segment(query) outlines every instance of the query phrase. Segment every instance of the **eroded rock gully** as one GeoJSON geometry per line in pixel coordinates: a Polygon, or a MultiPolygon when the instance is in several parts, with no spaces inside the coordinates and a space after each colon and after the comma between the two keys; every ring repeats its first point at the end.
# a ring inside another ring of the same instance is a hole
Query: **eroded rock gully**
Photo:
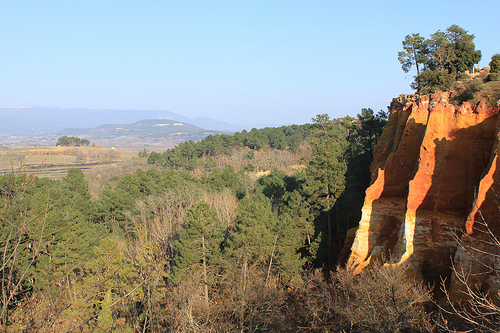
{"type": "Polygon", "coordinates": [[[457,247],[457,236],[472,244],[484,236],[479,230],[483,221],[488,221],[490,227],[498,236],[500,190],[497,183],[500,179],[498,158],[499,126],[498,122],[499,106],[487,106],[484,102],[474,105],[466,102],[458,107],[449,102],[450,93],[438,92],[430,95],[402,95],[391,102],[389,121],[374,151],[374,161],[371,167],[372,177],[371,185],[367,190],[360,222],[352,245],[348,264],[360,271],[374,259],[387,260],[390,256],[397,264],[407,263],[415,273],[430,281],[439,282],[441,278],[450,276],[452,259],[456,266],[471,266],[474,271],[481,271],[480,266],[457,247]]]}

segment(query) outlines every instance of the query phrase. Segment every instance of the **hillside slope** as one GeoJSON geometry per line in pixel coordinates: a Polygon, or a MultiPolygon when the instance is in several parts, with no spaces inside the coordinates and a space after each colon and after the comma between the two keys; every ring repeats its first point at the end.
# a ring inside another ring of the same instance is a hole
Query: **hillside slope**
{"type": "Polygon", "coordinates": [[[224,133],[219,131],[210,131],[191,124],[170,120],[147,119],[130,124],[107,124],[92,128],[70,128],[64,129],[55,133],[57,135],[71,135],[75,136],[88,137],[94,140],[114,138],[123,136],[144,138],[173,137],[181,138],[184,140],[199,140],[211,134],[224,133]]]}

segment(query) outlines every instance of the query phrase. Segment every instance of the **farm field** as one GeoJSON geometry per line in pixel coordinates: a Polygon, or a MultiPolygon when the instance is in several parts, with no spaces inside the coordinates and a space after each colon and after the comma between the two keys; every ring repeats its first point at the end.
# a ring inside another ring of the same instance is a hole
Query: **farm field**
{"type": "Polygon", "coordinates": [[[35,171],[38,177],[46,177],[52,179],[62,179],[66,174],[68,169],[73,168],[81,169],[85,173],[97,166],[120,164],[130,160],[138,154],[133,151],[125,151],[107,148],[95,147],[51,147],[47,148],[24,148],[9,150],[0,150],[0,173],[3,174],[17,171],[21,168],[23,172],[30,173],[35,171]]]}

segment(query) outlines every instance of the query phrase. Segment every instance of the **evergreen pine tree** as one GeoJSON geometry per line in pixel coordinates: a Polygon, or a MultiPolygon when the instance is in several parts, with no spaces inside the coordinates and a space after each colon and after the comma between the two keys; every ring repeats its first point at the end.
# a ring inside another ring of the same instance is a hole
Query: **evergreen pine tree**
{"type": "Polygon", "coordinates": [[[257,194],[251,197],[245,197],[240,203],[237,210],[236,225],[236,230],[230,234],[226,247],[228,252],[232,257],[244,259],[248,263],[254,263],[264,261],[270,257],[275,238],[277,221],[276,216],[272,211],[270,200],[262,194],[257,194]]]}
{"type": "Polygon", "coordinates": [[[311,242],[310,236],[315,232],[311,220],[309,204],[304,199],[297,190],[291,193],[286,205],[282,207],[282,213],[279,218],[277,228],[278,232],[278,236],[276,256],[276,263],[279,267],[283,281],[287,282],[300,273],[307,259],[303,252],[306,252],[311,242]],[[304,251],[298,252],[302,247],[304,251]]]}
{"type": "Polygon", "coordinates": [[[224,238],[224,226],[219,220],[215,211],[206,202],[202,201],[195,204],[188,210],[184,217],[184,226],[179,229],[179,239],[173,244],[178,253],[175,259],[176,265],[173,270],[174,281],[178,282],[187,280],[196,281],[202,281],[204,289],[204,299],[207,306],[209,299],[208,289],[209,285],[209,268],[219,256],[220,252],[220,247],[224,238]]]}
{"type": "MultiPolygon", "coordinates": [[[[309,141],[312,150],[312,154],[308,165],[306,169],[306,181],[303,187],[305,193],[309,196],[311,205],[318,213],[322,212],[326,214],[327,240],[327,265],[329,268],[333,264],[332,259],[331,243],[333,234],[332,229],[332,225],[331,210],[339,196],[341,195],[345,187],[345,174],[347,170],[347,162],[345,156],[347,147],[346,132],[344,128],[331,120],[327,114],[322,114],[313,119],[313,124],[311,130],[311,137],[309,141]]],[[[340,234],[340,227],[337,222],[337,234],[340,234]]]]}

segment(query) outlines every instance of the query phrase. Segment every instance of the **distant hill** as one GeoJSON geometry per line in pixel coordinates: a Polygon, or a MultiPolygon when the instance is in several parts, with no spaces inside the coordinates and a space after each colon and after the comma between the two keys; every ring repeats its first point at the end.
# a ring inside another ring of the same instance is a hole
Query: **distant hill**
{"type": "Polygon", "coordinates": [[[196,118],[192,119],[173,112],[161,110],[103,110],[83,109],[77,108],[71,109],[42,107],[30,106],[26,107],[0,107],[0,134],[28,136],[47,134],[51,134],[66,128],[91,128],[99,126],[103,124],[129,124],[137,122],[144,119],[152,119],[173,120],[187,124],[192,124],[201,128],[209,130],[232,132],[242,131],[242,128],[228,123],[203,117],[196,118]]]}
{"type": "Polygon", "coordinates": [[[67,135],[68,136],[76,136],[86,138],[90,138],[94,141],[99,141],[112,139],[120,137],[135,137],[139,139],[169,138],[184,141],[194,140],[195,141],[200,140],[211,134],[221,134],[229,132],[209,130],[190,124],[168,119],[149,119],[140,121],[130,124],[107,124],[92,128],[67,128],[53,133],[59,136],[67,135]]]}

